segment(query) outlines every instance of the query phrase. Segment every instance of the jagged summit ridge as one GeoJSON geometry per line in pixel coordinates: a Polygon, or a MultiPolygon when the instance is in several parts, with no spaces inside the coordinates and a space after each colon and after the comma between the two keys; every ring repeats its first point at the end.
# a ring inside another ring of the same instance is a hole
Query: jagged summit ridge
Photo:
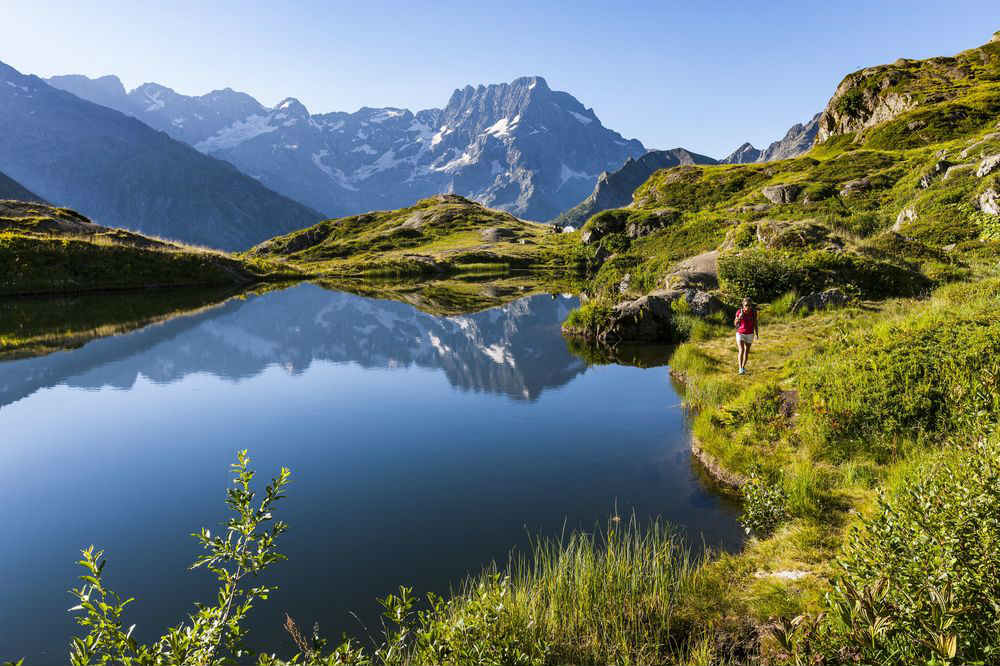
{"type": "Polygon", "coordinates": [[[724,163],[742,163],[763,162],[794,157],[804,154],[811,148],[816,139],[819,129],[820,113],[805,123],[797,123],[790,128],[782,139],[773,142],[764,150],[758,149],[747,141],[720,161],[724,163]]]}
{"type": "Polygon", "coordinates": [[[511,82],[456,88],[444,108],[416,111],[392,107],[364,107],[355,112],[311,113],[292,96],[269,109],[247,94],[225,89],[195,97],[183,96],[160,84],[146,84],[112,99],[89,78],[54,77],[51,84],[133,116],[207,153],[225,160],[279,192],[335,217],[369,210],[398,208],[435,193],[455,192],[527,219],[548,220],[589,194],[601,172],[617,170],[628,158],[645,154],[643,145],[604,127],[595,112],[567,93],[553,90],[542,76],[519,77],[511,82]]]}

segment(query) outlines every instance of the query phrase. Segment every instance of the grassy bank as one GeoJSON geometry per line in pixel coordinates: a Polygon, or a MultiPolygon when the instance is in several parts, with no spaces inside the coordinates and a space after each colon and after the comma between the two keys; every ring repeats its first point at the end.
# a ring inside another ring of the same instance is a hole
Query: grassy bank
{"type": "Polygon", "coordinates": [[[72,210],[35,203],[0,200],[0,295],[75,293],[89,291],[187,286],[213,287],[247,285],[257,282],[298,277],[302,274],[293,268],[265,260],[245,260],[222,252],[150,237],[128,231],[99,226],[72,210]]]}

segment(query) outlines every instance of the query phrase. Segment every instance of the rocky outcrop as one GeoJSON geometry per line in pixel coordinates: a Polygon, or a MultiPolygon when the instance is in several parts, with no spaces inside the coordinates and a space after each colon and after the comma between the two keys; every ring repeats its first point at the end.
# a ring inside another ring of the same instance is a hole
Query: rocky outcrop
{"type": "Polygon", "coordinates": [[[979,207],[982,212],[992,215],[1000,216],[1000,196],[996,189],[990,188],[979,195],[978,200],[979,207]]]}
{"type": "Polygon", "coordinates": [[[612,172],[602,172],[592,193],[583,201],[554,219],[554,223],[579,228],[592,216],[602,211],[626,206],[631,203],[633,192],[657,170],[683,165],[696,164],[715,164],[716,160],[709,157],[691,152],[683,148],[676,148],[669,150],[651,151],[636,159],[629,158],[621,168],[612,172]]]}
{"type": "Polygon", "coordinates": [[[891,65],[865,69],[847,76],[841,83],[818,119],[817,141],[822,142],[834,136],[859,131],[885,122],[915,107],[916,103],[909,93],[891,91],[892,87],[903,80],[904,75],[901,69],[891,65]]]}
{"type": "Polygon", "coordinates": [[[916,220],[918,216],[915,210],[912,206],[904,208],[900,211],[892,228],[892,231],[897,233],[901,231],[904,225],[908,222],[916,220]]]}
{"type": "Polygon", "coordinates": [[[809,312],[816,310],[820,310],[830,307],[837,307],[842,306],[848,303],[850,299],[840,288],[832,288],[821,292],[815,292],[799,298],[792,306],[792,311],[797,313],[802,311],[809,312]]]}
{"type": "Polygon", "coordinates": [[[627,209],[618,209],[606,211],[592,217],[582,229],[581,240],[585,245],[597,242],[609,234],[624,233],[631,239],[643,237],[659,229],[678,222],[681,216],[680,211],[672,208],[662,208],[650,212],[627,209]]]}
{"type": "Polygon", "coordinates": [[[775,204],[782,204],[793,203],[803,188],[797,184],[778,184],[764,187],[761,191],[764,197],[775,204]]]}
{"type": "Polygon", "coordinates": [[[980,164],[976,172],[976,177],[984,177],[995,171],[1000,165],[1000,154],[996,154],[984,158],[980,164]]]}
{"type": "Polygon", "coordinates": [[[939,159],[929,170],[922,175],[918,183],[918,186],[923,189],[929,188],[934,179],[947,173],[950,168],[954,165],[947,160],[939,159]]]}
{"type": "Polygon", "coordinates": [[[864,177],[843,183],[840,188],[839,195],[845,197],[850,196],[864,192],[871,188],[870,182],[868,178],[864,177]]]}
{"type": "Polygon", "coordinates": [[[492,243],[515,239],[516,233],[510,229],[497,227],[499,228],[487,228],[480,231],[480,236],[483,241],[492,243]]]}

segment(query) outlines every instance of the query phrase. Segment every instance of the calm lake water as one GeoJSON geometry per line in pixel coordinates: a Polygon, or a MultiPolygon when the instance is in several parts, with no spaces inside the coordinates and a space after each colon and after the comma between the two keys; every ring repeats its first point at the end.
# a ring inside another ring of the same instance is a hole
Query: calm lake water
{"type": "Polygon", "coordinates": [[[65,663],[67,638],[77,629],[66,609],[75,603],[65,591],[76,585],[78,550],[92,543],[107,551],[106,582],[121,594],[138,598],[126,618],[144,641],[185,618],[194,600],[212,600],[212,574],[185,569],[199,552],[190,534],[204,525],[215,530],[225,516],[224,495],[236,449],[249,448],[259,479],[270,478],[282,464],[292,469],[292,484],[277,513],[291,526],[279,547],[290,559],[276,566],[270,579],[282,589],[255,609],[251,623],[255,647],[288,652],[293,648],[280,627],[286,610],[305,628],[318,621],[328,637],[365,634],[352,612],[374,627],[379,598],[406,583],[418,593],[443,592],[492,560],[506,560],[512,547],[524,548],[531,535],[559,535],[565,527],[591,529],[615,510],[645,519],[658,515],[684,528],[693,541],[732,549],[740,540],[735,508],[702,486],[690,459],[687,424],[666,368],[591,366],[569,352],[558,328],[577,301],[571,297],[538,295],[468,316],[433,317],[408,306],[302,285],[215,308],[43,357],[0,363],[0,469],[7,484],[1,514],[6,537],[0,553],[0,659],[25,656],[30,664],[65,663]]]}

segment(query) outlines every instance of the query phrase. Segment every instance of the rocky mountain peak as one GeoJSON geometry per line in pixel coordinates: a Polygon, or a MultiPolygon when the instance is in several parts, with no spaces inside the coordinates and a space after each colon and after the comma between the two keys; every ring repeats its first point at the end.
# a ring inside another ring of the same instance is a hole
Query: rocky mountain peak
{"type": "Polygon", "coordinates": [[[102,100],[94,82],[82,76],[84,85],[69,91],[91,101],[111,106],[231,164],[288,197],[304,202],[333,217],[375,209],[394,209],[435,193],[454,192],[529,219],[549,219],[588,194],[602,171],[617,170],[626,159],[644,154],[644,146],[604,127],[595,113],[566,92],[553,91],[542,76],[523,76],[509,82],[456,88],[444,109],[363,108],[353,113],[335,112],[312,115],[299,100],[289,97],[270,109],[246,94],[223,88],[201,96],[181,96],[163,85],[145,84],[115,102],[102,100]]]}

